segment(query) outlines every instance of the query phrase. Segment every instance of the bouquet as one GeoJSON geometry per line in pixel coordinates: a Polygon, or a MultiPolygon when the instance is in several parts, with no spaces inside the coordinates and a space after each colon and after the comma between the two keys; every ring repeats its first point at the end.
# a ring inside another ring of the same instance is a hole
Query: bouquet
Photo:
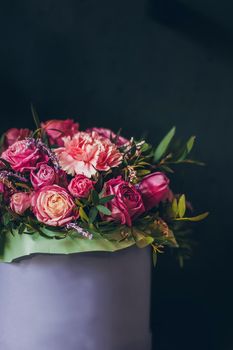
{"type": "Polygon", "coordinates": [[[154,263],[157,255],[166,245],[179,251],[179,259],[188,256],[189,248],[187,241],[190,230],[186,223],[198,221],[206,217],[208,213],[193,216],[191,204],[186,201],[185,195],[173,193],[169,174],[173,172],[172,164],[193,163],[201,164],[190,159],[189,155],[195,140],[194,136],[190,137],[187,142],[181,144],[175,140],[175,126],[170,131],[155,148],[144,140],[127,139],[108,129],[96,127],[81,131],[78,123],[71,119],[61,120],[51,120],[40,123],[36,111],[32,108],[33,115],[36,123],[36,130],[20,129],[13,128],[4,133],[1,139],[0,172],[0,205],[1,209],[0,226],[0,255],[2,261],[11,261],[19,257],[34,253],[70,253],[88,251],[115,251],[135,244],[140,248],[152,245],[154,263]]]}

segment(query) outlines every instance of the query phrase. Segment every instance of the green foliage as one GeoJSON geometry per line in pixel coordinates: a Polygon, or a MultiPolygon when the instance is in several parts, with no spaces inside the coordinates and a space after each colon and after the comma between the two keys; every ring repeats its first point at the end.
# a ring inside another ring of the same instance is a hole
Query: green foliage
{"type": "Polygon", "coordinates": [[[203,213],[193,217],[182,217],[175,219],[178,221],[184,221],[197,222],[205,219],[209,214],[209,212],[204,212],[206,213],[203,213]]]}
{"type": "Polygon", "coordinates": [[[37,129],[40,129],[41,128],[40,123],[40,122],[37,111],[36,110],[32,103],[31,104],[31,111],[33,118],[34,121],[37,129]]]}
{"type": "Polygon", "coordinates": [[[96,207],[98,211],[105,215],[111,215],[111,211],[106,207],[102,205],[97,205],[96,207]]]}
{"type": "Polygon", "coordinates": [[[171,142],[175,134],[176,130],[176,129],[174,126],[162,140],[157,147],[154,152],[154,162],[156,162],[160,160],[166,153],[171,142]]]}
{"type": "Polygon", "coordinates": [[[179,199],[178,204],[178,214],[181,219],[184,215],[186,211],[186,201],[184,193],[179,199]]]}

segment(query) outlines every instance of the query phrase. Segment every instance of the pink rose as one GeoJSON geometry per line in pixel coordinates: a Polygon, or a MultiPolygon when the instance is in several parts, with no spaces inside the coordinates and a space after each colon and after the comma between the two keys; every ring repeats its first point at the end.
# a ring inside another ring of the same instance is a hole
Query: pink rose
{"type": "Polygon", "coordinates": [[[68,189],[71,194],[75,197],[80,198],[86,198],[89,196],[90,192],[93,188],[93,181],[92,181],[84,175],[76,175],[75,178],[72,179],[68,186],[68,189]]]}
{"type": "Polygon", "coordinates": [[[143,202],[145,206],[146,210],[150,210],[152,208],[156,206],[162,201],[168,198],[170,193],[169,186],[169,179],[161,172],[155,172],[144,177],[140,183],[139,186],[139,190],[142,196],[143,202]]]}
{"type": "Polygon", "coordinates": [[[32,208],[37,220],[47,225],[54,226],[63,226],[68,223],[78,218],[78,213],[75,209],[75,204],[72,198],[68,192],[63,188],[57,185],[52,185],[43,187],[34,193],[32,197],[32,208]]]}
{"type": "Polygon", "coordinates": [[[116,177],[118,178],[111,179],[105,183],[104,188],[104,196],[115,195],[113,199],[106,204],[106,206],[111,212],[111,216],[104,216],[105,221],[115,221],[121,224],[125,224],[132,227],[132,220],[136,218],[140,215],[145,212],[145,210],[140,193],[136,190],[135,186],[131,185],[127,182],[123,180],[121,176],[116,177]]]}
{"type": "Polygon", "coordinates": [[[44,122],[46,123],[41,123],[41,127],[45,130],[49,138],[49,141],[51,145],[55,145],[62,146],[64,145],[62,138],[66,136],[72,136],[77,133],[79,128],[79,124],[74,122],[72,119],[60,120],[53,119],[55,120],[51,120],[44,122]]]}
{"type": "Polygon", "coordinates": [[[22,140],[30,136],[31,132],[29,129],[22,129],[12,128],[7,131],[6,131],[5,135],[4,144],[5,148],[7,148],[13,144],[17,141],[22,140]]]}
{"type": "Polygon", "coordinates": [[[19,215],[21,215],[30,207],[31,203],[31,194],[23,192],[19,192],[13,194],[10,199],[10,206],[11,210],[19,215]]]}
{"type": "Polygon", "coordinates": [[[72,137],[74,138],[67,137],[63,138],[64,142],[64,146],[54,150],[58,158],[61,168],[69,174],[73,175],[76,174],[82,174],[90,178],[91,176],[96,174],[97,171],[107,171],[114,167],[116,167],[121,163],[122,159],[122,155],[117,148],[117,146],[112,143],[108,139],[104,139],[97,134],[95,131],[90,134],[85,132],[79,132],[72,137]]]}
{"type": "Polygon", "coordinates": [[[42,164],[38,167],[39,168],[32,171],[31,170],[30,179],[32,184],[35,190],[37,190],[42,187],[44,186],[51,185],[55,182],[56,178],[56,174],[54,169],[46,164],[42,164]]]}
{"type": "Polygon", "coordinates": [[[6,150],[2,153],[1,157],[7,161],[11,166],[14,170],[19,172],[28,171],[36,168],[36,164],[39,163],[43,163],[47,161],[48,157],[40,152],[38,148],[37,149],[35,145],[28,144],[27,140],[22,140],[16,142],[12,145],[6,150]]]}
{"type": "Polygon", "coordinates": [[[99,128],[95,127],[87,130],[87,132],[93,132],[93,131],[98,133],[101,137],[106,138],[113,142],[114,140],[114,143],[116,139],[116,144],[119,148],[120,147],[130,142],[129,141],[129,140],[121,136],[117,136],[112,130],[105,128],[99,128]]]}

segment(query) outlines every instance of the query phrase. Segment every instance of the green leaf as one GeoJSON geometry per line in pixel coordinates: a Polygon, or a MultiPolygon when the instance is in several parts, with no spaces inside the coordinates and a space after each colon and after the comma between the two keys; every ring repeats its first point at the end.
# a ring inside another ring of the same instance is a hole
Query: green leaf
{"type": "Polygon", "coordinates": [[[174,173],[174,171],[167,165],[164,164],[160,166],[160,169],[163,171],[170,173],[174,173]]]}
{"type": "Polygon", "coordinates": [[[157,263],[157,252],[153,250],[152,256],[153,260],[153,266],[156,267],[157,263]]]}
{"type": "Polygon", "coordinates": [[[97,208],[96,207],[92,207],[90,210],[89,215],[89,223],[92,224],[95,220],[97,216],[98,212],[97,208]]]}
{"type": "Polygon", "coordinates": [[[133,235],[135,239],[136,243],[136,245],[140,248],[144,248],[149,245],[153,243],[154,242],[154,238],[151,236],[146,236],[138,231],[134,230],[133,235]]]}
{"type": "Polygon", "coordinates": [[[205,212],[205,213],[192,217],[181,217],[176,219],[176,221],[182,221],[180,220],[186,221],[197,222],[202,220],[206,218],[209,214],[209,212],[205,212]]]}
{"type": "Polygon", "coordinates": [[[197,136],[191,136],[186,145],[187,148],[187,152],[190,153],[194,145],[194,144],[196,137],[197,136]]]}
{"type": "Polygon", "coordinates": [[[99,196],[97,191],[93,190],[92,190],[91,194],[92,200],[94,205],[97,205],[99,202],[99,196]]]}
{"type": "Polygon", "coordinates": [[[112,200],[115,196],[116,195],[108,195],[110,196],[103,197],[99,199],[99,203],[102,204],[104,204],[112,200]]]}
{"type": "Polygon", "coordinates": [[[184,193],[179,199],[178,204],[178,210],[179,216],[181,219],[184,215],[186,211],[186,201],[184,193]]]}
{"type": "Polygon", "coordinates": [[[174,126],[162,140],[158,146],[157,147],[154,153],[154,161],[156,162],[160,160],[161,158],[166,152],[175,134],[176,130],[176,129],[174,126]]]}
{"type": "Polygon", "coordinates": [[[151,173],[151,171],[149,170],[144,169],[142,170],[137,170],[137,176],[142,177],[140,176],[144,176],[151,173]]]}
{"type": "Polygon", "coordinates": [[[149,145],[149,144],[145,142],[142,146],[141,148],[141,152],[143,153],[146,152],[151,149],[151,145],[149,145]]]}
{"type": "Polygon", "coordinates": [[[79,213],[82,220],[88,222],[89,222],[89,219],[86,213],[83,208],[84,207],[80,207],[79,209],[79,213]]]}
{"type": "Polygon", "coordinates": [[[23,233],[26,227],[24,223],[22,223],[19,227],[18,233],[20,234],[24,234],[23,233]]]}
{"type": "Polygon", "coordinates": [[[177,216],[178,210],[178,205],[177,200],[175,197],[172,202],[172,212],[175,218],[177,216]]]}
{"type": "Polygon", "coordinates": [[[8,225],[12,219],[12,214],[11,216],[10,212],[5,212],[2,216],[2,221],[4,226],[8,226],[8,225]]]}
{"type": "Polygon", "coordinates": [[[37,112],[34,107],[32,103],[31,104],[31,110],[34,121],[37,129],[40,129],[41,127],[39,119],[37,112]]]}
{"type": "Polygon", "coordinates": [[[196,137],[197,136],[191,136],[187,142],[185,146],[185,148],[183,152],[179,157],[178,161],[180,161],[185,160],[187,156],[191,151],[194,145],[194,144],[196,137]]]}
{"type": "Polygon", "coordinates": [[[105,215],[111,215],[111,211],[106,207],[102,205],[98,205],[95,207],[99,210],[98,211],[105,215]]]}

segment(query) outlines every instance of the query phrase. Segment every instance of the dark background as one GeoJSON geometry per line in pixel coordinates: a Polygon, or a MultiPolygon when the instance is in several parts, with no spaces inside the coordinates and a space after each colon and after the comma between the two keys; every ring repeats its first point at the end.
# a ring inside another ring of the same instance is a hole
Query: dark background
{"type": "Polygon", "coordinates": [[[181,167],[173,186],[179,192],[185,191],[191,198],[194,206],[199,212],[209,210],[211,214],[207,221],[196,227],[197,246],[192,260],[181,271],[171,255],[160,255],[158,266],[153,274],[152,323],[155,350],[233,349],[232,322],[232,231],[231,222],[232,174],[233,56],[233,29],[232,20],[233,6],[231,1],[199,0],[174,1],[170,0],[120,0],[116,1],[72,0],[63,1],[59,0],[1,1],[0,20],[1,45],[0,50],[0,102],[1,132],[11,127],[33,127],[29,104],[33,102],[42,120],[58,117],[76,117],[82,128],[92,125],[110,127],[116,130],[122,127],[126,136],[132,135],[139,136],[146,131],[149,140],[156,143],[173,125],[177,126],[179,135],[184,138],[194,134],[198,136],[194,157],[207,162],[207,167],[181,167]]]}

